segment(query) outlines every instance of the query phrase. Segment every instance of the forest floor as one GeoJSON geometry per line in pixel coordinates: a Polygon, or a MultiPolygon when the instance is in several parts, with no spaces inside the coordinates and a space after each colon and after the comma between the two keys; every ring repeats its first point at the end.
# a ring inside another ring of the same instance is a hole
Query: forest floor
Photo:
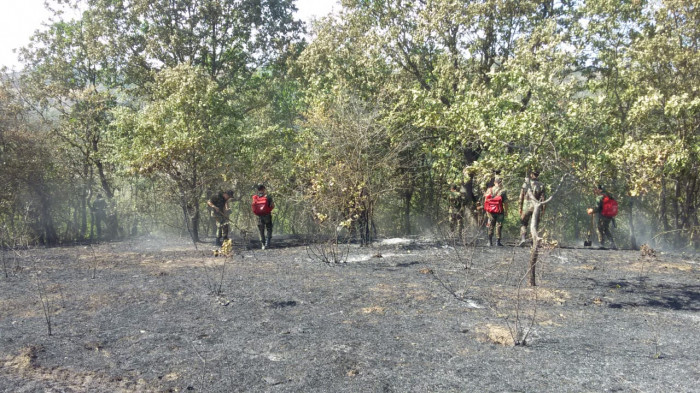
{"type": "Polygon", "coordinates": [[[530,249],[510,247],[457,247],[441,242],[416,239],[386,239],[366,248],[353,245],[336,250],[320,245],[308,249],[297,238],[275,238],[274,248],[264,251],[236,246],[234,257],[213,257],[212,247],[201,243],[197,250],[184,239],[144,239],[87,246],[47,248],[4,253],[0,281],[0,392],[238,392],[691,392],[700,390],[700,275],[698,254],[677,253],[554,248],[543,252],[538,265],[538,287],[529,287],[525,279],[530,249]],[[327,256],[335,252],[347,263],[323,263],[318,256],[323,250],[327,256]]]}

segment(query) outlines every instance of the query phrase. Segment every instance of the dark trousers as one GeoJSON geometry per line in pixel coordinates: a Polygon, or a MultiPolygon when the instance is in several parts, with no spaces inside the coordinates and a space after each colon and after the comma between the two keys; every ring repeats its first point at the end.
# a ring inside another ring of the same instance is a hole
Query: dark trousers
{"type": "Polygon", "coordinates": [[[598,217],[598,223],[597,227],[598,237],[601,246],[605,245],[607,239],[609,239],[611,244],[614,245],[615,243],[612,234],[610,230],[610,225],[613,219],[603,216],[599,214],[598,217]]]}
{"type": "MultiPolygon", "coordinates": [[[[520,233],[522,238],[525,239],[528,233],[531,220],[533,216],[534,211],[529,210],[527,211],[523,211],[521,218],[521,224],[520,233]]],[[[537,220],[535,224],[536,228],[538,228],[541,215],[541,210],[537,220]]]]}
{"type": "Polygon", "coordinates": [[[106,215],[104,211],[100,211],[95,214],[95,224],[97,233],[97,237],[98,239],[102,239],[102,226],[103,222],[106,226],[107,224],[107,219],[106,215]]]}
{"type": "Polygon", "coordinates": [[[229,222],[227,218],[228,217],[220,218],[217,217],[216,220],[217,231],[216,233],[217,239],[224,239],[224,240],[228,239],[229,231],[229,222]]]}
{"type": "Polygon", "coordinates": [[[502,228],[505,216],[505,213],[491,213],[487,212],[488,220],[487,224],[488,230],[488,237],[492,237],[495,230],[496,238],[500,240],[501,238],[502,228]]]}
{"type": "Polygon", "coordinates": [[[268,244],[272,236],[272,230],[273,226],[272,219],[272,214],[267,214],[269,215],[258,216],[258,223],[259,235],[261,243],[270,245],[268,244]]]}

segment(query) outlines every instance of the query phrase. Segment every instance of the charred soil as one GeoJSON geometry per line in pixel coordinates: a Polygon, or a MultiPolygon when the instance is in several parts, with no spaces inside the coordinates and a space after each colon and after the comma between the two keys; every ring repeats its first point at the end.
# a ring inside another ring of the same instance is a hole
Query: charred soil
{"type": "Polygon", "coordinates": [[[96,245],[5,252],[0,280],[0,392],[160,392],[175,391],[228,392],[236,391],[305,392],[435,392],[493,391],[503,392],[698,391],[700,375],[700,285],[697,254],[581,249],[544,249],[538,263],[538,287],[527,287],[528,248],[463,247],[417,239],[388,239],[367,247],[348,245],[346,263],[324,264],[296,238],[279,239],[270,250],[246,249],[237,243],[232,257],[213,256],[212,246],[199,245],[199,251],[185,241],[148,239],[96,245]]]}

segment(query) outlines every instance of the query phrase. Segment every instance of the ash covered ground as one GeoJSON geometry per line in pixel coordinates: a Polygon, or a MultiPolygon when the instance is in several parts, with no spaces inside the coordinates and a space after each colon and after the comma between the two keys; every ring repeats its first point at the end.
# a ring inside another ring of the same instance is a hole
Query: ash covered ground
{"type": "Polygon", "coordinates": [[[186,239],[144,239],[87,246],[25,250],[4,253],[0,286],[0,391],[15,392],[229,392],[240,391],[263,392],[621,392],[698,391],[700,384],[700,286],[697,254],[581,249],[543,250],[538,267],[538,287],[527,286],[528,248],[465,247],[419,239],[385,239],[369,247],[325,248],[321,244],[308,249],[299,239],[279,237],[271,250],[246,249],[238,242],[233,257],[213,257],[212,246],[200,244],[197,251],[186,239]],[[318,254],[339,253],[347,263],[322,263],[318,254]],[[48,335],[47,314],[53,335],[48,335]]]}

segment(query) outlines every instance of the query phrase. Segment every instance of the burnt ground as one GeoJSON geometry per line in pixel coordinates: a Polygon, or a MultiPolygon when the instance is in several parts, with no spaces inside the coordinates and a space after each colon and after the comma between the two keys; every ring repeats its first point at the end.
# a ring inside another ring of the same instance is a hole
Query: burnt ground
{"type": "Polygon", "coordinates": [[[173,391],[227,392],[454,392],[477,391],[512,392],[688,392],[700,390],[700,279],[697,254],[665,253],[644,256],[638,251],[606,251],[590,249],[555,249],[542,254],[538,271],[539,286],[535,289],[519,284],[526,273],[528,248],[453,247],[437,242],[389,239],[368,248],[349,245],[347,263],[328,265],[311,256],[306,248],[290,237],[270,250],[244,250],[240,243],[233,258],[211,256],[211,246],[201,245],[197,251],[182,238],[166,241],[154,239],[98,245],[5,252],[0,279],[0,392],[150,392],[173,391]],[[49,337],[43,304],[47,306],[52,327],[49,337]]]}

